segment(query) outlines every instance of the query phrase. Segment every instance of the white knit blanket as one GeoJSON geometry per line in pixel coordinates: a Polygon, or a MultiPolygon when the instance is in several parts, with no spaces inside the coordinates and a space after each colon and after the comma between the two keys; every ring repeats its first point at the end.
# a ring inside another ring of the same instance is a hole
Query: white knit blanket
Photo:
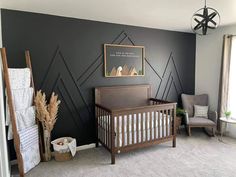
{"type": "Polygon", "coordinates": [[[31,76],[30,69],[28,68],[9,68],[8,70],[10,82],[10,85],[11,89],[16,89],[29,88],[30,86],[31,77],[29,76],[31,76]]]}

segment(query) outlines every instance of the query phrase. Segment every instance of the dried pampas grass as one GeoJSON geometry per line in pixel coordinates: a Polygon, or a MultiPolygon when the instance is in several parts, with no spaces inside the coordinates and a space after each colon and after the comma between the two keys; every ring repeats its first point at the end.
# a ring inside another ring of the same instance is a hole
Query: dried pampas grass
{"type": "Polygon", "coordinates": [[[53,92],[50,99],[48,106],[47,104],[46,97],[45,93],[42,93],[41,89],[39,92],[38,90],[35,98],[36,116],[38,120],[42,123],[44,129],[49,130],[47,131],[51,132],[55,124],[57,119],[57,115],[60,102],[60,100],[58,100],[58,96],[53,92]]]}

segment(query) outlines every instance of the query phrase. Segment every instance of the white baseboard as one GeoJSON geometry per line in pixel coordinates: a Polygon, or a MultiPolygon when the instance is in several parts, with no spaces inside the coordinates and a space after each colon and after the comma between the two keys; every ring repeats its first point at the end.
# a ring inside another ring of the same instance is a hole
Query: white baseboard
{"type": "Polygon", "coordinates": [[[95,148],[96,144],[95,143],[91,143],[91,144],[79,146],[75,149],[78,151],[79,151],[87,149],[95,148]]]}
{"type": "MultiPolygon", "coordinates": [[[[79,146],[77,146],[76,150],[77,152],[83,150],[94,148],[95,148],[96,144],[95,143],[91,143],[91,144],[79,146]]],[[[16,165],[17,164],[17,160],[15,159],[16,160],[11,160],[10,163],[10,165],[16,165]]]]}

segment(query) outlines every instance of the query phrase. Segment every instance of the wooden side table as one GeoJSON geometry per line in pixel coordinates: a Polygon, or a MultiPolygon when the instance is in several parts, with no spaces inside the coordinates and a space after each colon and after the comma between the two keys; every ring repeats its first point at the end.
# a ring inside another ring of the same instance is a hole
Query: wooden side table
{"type": "Polygon", "coordinates": [[[221,117],[220,118],[220,124],[221,132],[220,141],[224,141],[222,140],[223,134],[225,131],[226,133],[227,124],[236,124],[236,120],[231,118],[221,117]],[[224,128],[223,126],[224,123],[224,128]]]}

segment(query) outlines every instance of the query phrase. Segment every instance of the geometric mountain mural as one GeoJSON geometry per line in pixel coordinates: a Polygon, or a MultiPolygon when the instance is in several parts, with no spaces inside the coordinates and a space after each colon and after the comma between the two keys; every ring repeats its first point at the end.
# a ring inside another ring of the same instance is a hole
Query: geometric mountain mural
{"type": "MultiPolygon", "coordinates": [[[[60,118],[56,121],[58,121],[52,135],[53,138],[56,138],[67,135],[68,136],[72,136],[75,134],[79,135],[83,135],[84,133],[93,135],[94,131],[93,131],[94,126],[87,122],[86,121],[90,119],[88,118],[94,116],[88,105],[83,95],[79,86],[77,85],[72,73],[62,53],[58,47],[56,50],[55,54],[50,63],[44,77],[40,87],[43,90],[47,93],[52,93],[52,91],[57,93],[61,102],[59,111],[60,118]],[[68,127],[64,125],[70,125],[72,126],[68,127]],[[75,132],[71,132],[71,130],[76,130],[75,132]]],[[[79,142],[84,144],[87,140],[83,140],[83,136],[78,136],[79,142]]]]}
{"type": "MultiPolygon", "coordinates": [[[[89,101],[91,104],[93,90],[89,89],[83,89],[83,87],[95,74],[98,69],[103,69],[103,51],[98,55],[77,79],[74,76],[66,61],[67,61],[60,48],[61,47],[57,47],[54,55],[50,62],[42,81],[40,87],[43,90],[48,94],[54,91],[58,94],[61,101],[61,108],[59,114],[61,118],[58,119],[59,123],[56,126],[54,130],[52,135],[53,139],[66,135],[69,136],[73,136],[73,134],[83,135],[84,133],[89,134],[92,136],[94,135],[94,124],[92,124],[88,121],[94,115],[93,110],[93,104],[89,106],[89,101]],[[69,124],[75,127],[73,128],[64,126],[65,124],[69,124]],[[86,91],[89,92],[85,97],[86,91]],[[91,98],[89,100],[89,94],[91,98]],[[70,130],[77,130],[73,131],[70,130]]],[[[152,87],[154,92],[153,96],[156,98],[166,100],[177,100],[180,93],[183,93],[183,88],[181,82],[175,63],[172,52],[170,55],[165,66],[164,72],[160,75],[158,71],[154,68],[147,58],[145,58],[146,63],[146,67],[149,67],[153,73],[154,77],[152,85],[156,85],[156,87],[152,87]],[[172,92],[175,94],[170,94],[172,92]],[[174,68],[173,70],[170,68],[174,68]]],[[[114,44],[118,44],[135,45],[132,39],[127,34],[125,31],[123,31],[117,35],[111,43],[114,44]]],[[[82,136],[77,136],[80,144],[86,143],[86,138],[84,141],[82,136]]]]}

